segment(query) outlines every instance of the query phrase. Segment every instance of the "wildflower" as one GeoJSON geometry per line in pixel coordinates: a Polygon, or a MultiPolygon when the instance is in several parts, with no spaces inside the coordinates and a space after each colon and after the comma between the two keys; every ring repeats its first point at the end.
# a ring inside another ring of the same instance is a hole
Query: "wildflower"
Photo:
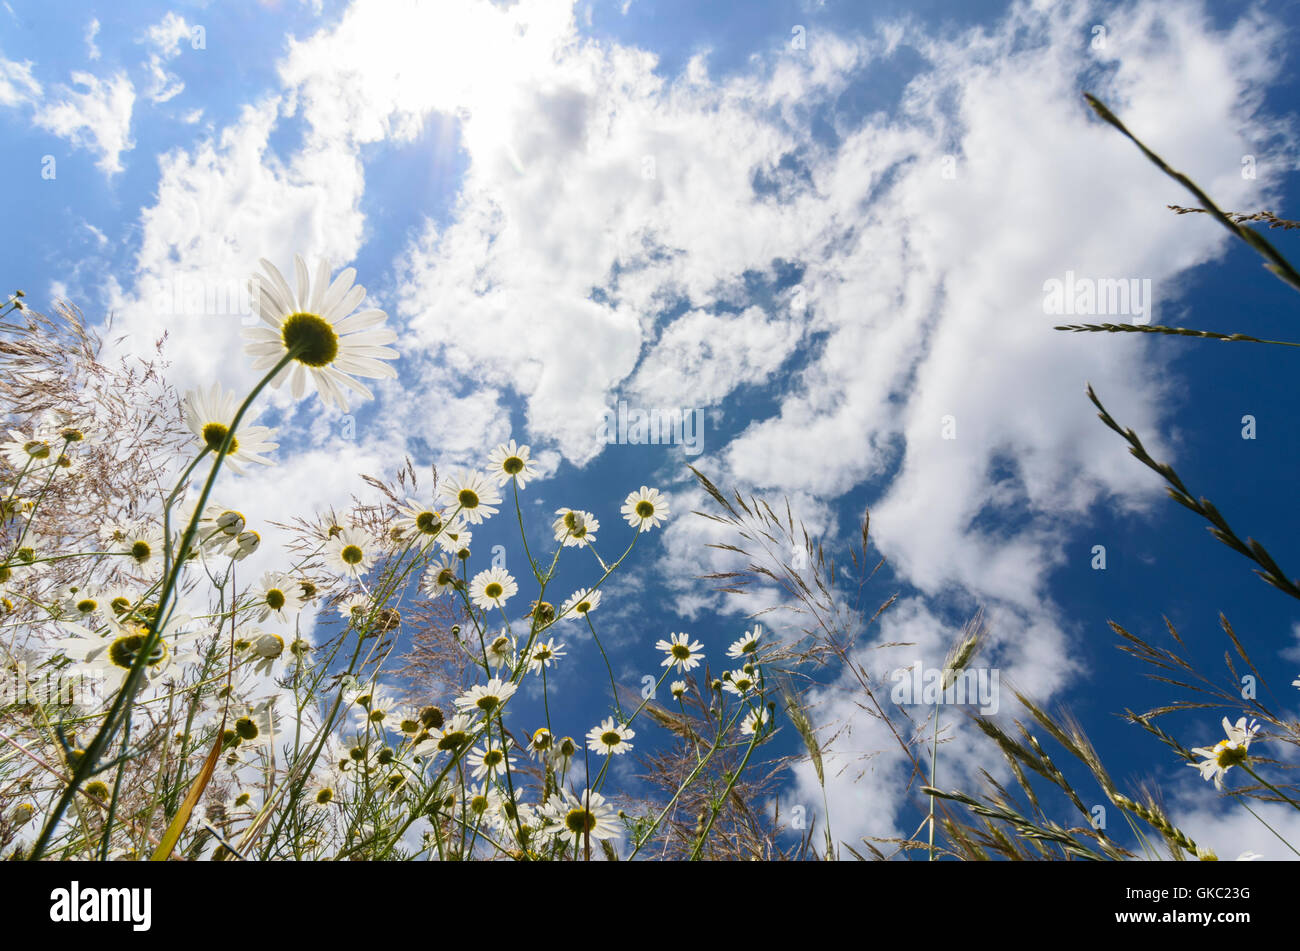
{"type": "Polygon", "coordinates": [[[669,640],[660,640],[655,644],[656,649],[665,651],[667,655],[661,666],[670,667],[675,666],[682,671],[689,671],[698,666],[702,656],[703,643],[696,641],[692,642],[689,633],[672,633],[669,640]]]}
{"type": "Polygon", "coordinates": [[[442,515],[437,509],[423,504],[408,497],[406,505],[398,505],[399,518],[397,524],[403,535],[410,533],[425,540],[440,536],[446,527],[442,515]]]}
{"type": "Polygon", "coordinates": [[[756,675],[751,665],[745,665],[747,667],[725,673],[723,677],[723,689],[740,697],[746,697],[757,685],[756,675]]]}
{"type": "Polygon", "coordinates": [[[530,667],[538,673],[544,668],[551,666],[554,662],[565,655],[564,644],[555,644],[553,637],[543,642],[539,640],[533,647],[529,653],[527,661],[530,667]]]}
{"type": "Polygon", "coordinates": [[[517,689],[515,685],[493,677],[484,685],[476,685],[455,700],[455,704],[459,710],[466,713],[481,712],[485,716],[490,716],[498,712],[514,693],[517,689]]]}
{"type": "Polygon", "coordinates": [[[746,631],[744,635],[729,646],[727,656],[733,659],[741,659],[747,654],[753,654],[758,651],[760,638],[762,633],[761,625],[756,625],[752,631],[746,631]]]}
{"type": "Polygon", "coordinates": [[[533,733],[526,750],[532,756],[544,756],[554,748],[554,738],[550,730],[545,727],[541,727],[533,733]]]}
{"type": "Polygon", "coordinates": [[[136,522],[125,533],[125,537],[120,543],[122,552],[129,556],[138,568],[158,568],[161,564],[163,549],[163,533],[158,527],[142,522],[136,522]]]}
{"type": "Polygon", "coordinates": [[[639,490],[628,495],[620,511],[631,527],[644,531],[651,530],[667,519],[669,510],[666,498],[656,489],[641,486],[639,490]]]}
{"type": "Polygon", "coordinates": [[[449,556],[444,555],[440,561],[433,564],[425,571],[422,582],[422,590],[428,595],[435,598],[449,591],[458,588],[462,583],[458,577],[456,567],[449,556]]]}
{"type": "Polygon", "coordinates": [[[599,606],[601,598],[601,591],[584,588],[577,591],[563,603],[560,613],[562,617],[571,613],[584,616],[599,606]]]}
{"type": "Polygon", "coordinates": [[[589,841],[599,841],[613,838],[619,831],[615,810],[606,801],[600,793],[586,789],[579,798],[561,787],[558,794],[549,799],[545,808],[550,817],[562,827],[561,835],[572,842],[575,849],[585,848],[589,841]]]}
{"type": "Polygon", "coordinates": [[[593,514],[586,511],[563,508],[555,510],[557,517],[552,524],[555,541],[562,542],[565,547],[579,547],[587,545],[595,541],[600,524],[593,514]]]}
{"type": "Polygon", "coordinates": [[[31,437],[18,430],[9,430],[12,441],[0,444],[0,451],[14,469],[19,470],[45,462],[53,455],[56,447],[53,435],[34,428],[31,437]]]}
{"type": "Polygon", "coordinates": [[[100,614],[104,610],[104,606],[97,588],[89,585],[71,587],[66,590],[60,606],[63,613],[77,619],[88,620],[100,614]]]}
{"type": "Polygon", "coordinates": [[[1202,762],[1186,764],[1200,770],[1202,778],[1208,781],[1212,779],[1217,789],[1223,790],[1223,778],[1229,768],[1248,763],[1248,747],[1259,731],[1258,721],[1252,720],[1248,724],[1245,717],[1240,718],[1234,726],[1225,716],[1221,724],[1227,736],[1211,748],[1194,748],[1191,752],[1204,758],[1202,762]]]}
{"type": "Polygon", "coordinates": [[[749,712],[742,722],[740,730],[743,735],[752,735],[763,728],[766,725],[767,719],[766,711],[761,708],[755,708],[749,712]]]}
{"type": "MultiPolygon", "coordinates": [[[[224,392],[219,384],[215,384],[208,390],[195,389],[188,392],[183,401],[185,423],[202,445],[213,452],[219,452],[229,433],[238,411],[239,400],[234,392],[224,392]]],[[[236,435],[231,438],[225,461],[235,473],[244,473],[243,464],[273,465],[272,460],[261,454],[278,448],[278,444],[272,441],[277,431],[262,426],[242,425],[236,435]]]]}
{"type": "Polygon", "coordinates": [[[442,752],[458,755],[468,747],[473,738],[471,717],[465,714],[457,714],[441,725],[427,725],[428,737],[416,746],[412,752],[417,756],[432,756],[442,752]]]}
{"type": "Polygon", "coordinates": [[[271,614],[282,623],[288,623],[301,609],[300,586],[288,575],[282,572],[267,572],[262,577],[255,590],[253,603],[259,612],[258,620],[263,621],[271,614]]]}
{"type": "Polygon", "coordinates": [[[514,769],[514,762],[509,760],[507,750],[486,745],[470,752],[467,758],[467,763],[472,769],[472,778],[477,779],[493,778],[499,773],[504,774],[508,767],[514,769]]]}
{"type": "Polygon", "coordinates": [[[503,629],[487,647],[487,657],[489,662],[498,669],[503,666],[509,666],[513,667],[518,640],[503,629]]]}
{"type": "Polygon", "coordinates": [[[622,754],[631,749],[633,745],[627,741],[635,736],[635,732],[625,725],[617,724],[613,717],[608,717],[598,726],[593,728],[587,735],[588,749],[608,755],[615,754],[622,754]]]}
{"type": "Polygon", "coordinates": [[[499,510],[495,508],[502,500],[483,473],[471,470],[464,470],[460,473],[449,477],[439,486],[439,496],[446,504],[458,507],[458,513],[468,524],[479,524],[499,510]]]}
{"type": "Polygon", "coordinates": [[[670,692],[674,699],[681,700],[687,689],[687,681],[677,680],[670,683],[670,692]]]}
{"type": "Polygon", "coordinates": [[[537,474],[530,464],[530,450],[528,446],[517,446],[513,439],[507,444],[500,445],[489,455],[488,474],[502,487],[513,478],[520,490],[525,488],[527,479],[535,478],[537,474]]]}
{"type": "Polygon", "coordinates": [[[505,569],[497,567],[486,570],[475,576],[470,585],[470,597],[474,604],[486,611],[494,607],[503,607],[505,602],[518,591],[518,585],[505,569]]]}
{"type": "Polygon", "coordinates": [[[388,315],[376,308],[352,313],[365,297],[365,287],[353,284],[355,270],[347,267],[330,284],[330,268],[326,261],[320,261],[313,285],[302,257],[295,255],[296,297],[279,270],[264,258],[260,262],[266,275],[255,275],[252,281],[257,311],[265,327],[245,328],[246,352],[255,358],[254,369],[269,369],[290,353],[293,358],[271,381],[276,388],[289,380],[294,399],[302,398],[310,378],[324,403],[336,405],[345,414],[349,408],[342,388],[346,387],[370,399],[373,393],[353,377],[396,377],[396,370],[380,361],[395,359],[399,354],[385,345],[397,340],[395,331],[381,327],[388,315]]]}
{"type": "Polygon", "coordinates": [[[360,624],[370,609],[370,598],[363,594],[354,594],[344,599],[338,606],[338,613],[343,620],[354,624],[360,624]]]}
{"type": "Polygon", "coordinates": [[[575,740],[569,736],[565,736],[554,743],[551,759],[552,766],[562,775],[566,773],[572,759],[576,754],[578,746],[575,740]]]}
{"type": "Polygon", "coordinates": [[[347,528],[330,538],[326,544],[324,555],[327,567],[336,573],[357,580],[374,566],[377,544],[366,532],[357,528],[347,528]]]}

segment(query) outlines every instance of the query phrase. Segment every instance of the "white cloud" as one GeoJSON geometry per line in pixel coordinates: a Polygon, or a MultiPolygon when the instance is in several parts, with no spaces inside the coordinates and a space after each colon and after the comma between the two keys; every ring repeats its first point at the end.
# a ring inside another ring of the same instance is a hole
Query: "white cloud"
{"type": "Polygon", "coordinates": [[[92,18],[85,30],[84,39],[87,50],[87,59],[93,61],[101,58],[101,52],[94,40],[99,33],[101,24],[97,18],[92,18]]]}
{"type": "Polygon", "coordinates": [[[0,105],[15,107],[33,103],[39,99],[42,93],[42,87],[32,75],[32,61],[25,61],[20,63],[0,57],[0,105]]]}
{"type": "Polygon", "coordinates": [[[152,102],[159,103],[168,101],[181,93],[185,87],[184,82],[165,68],[165,62],[180,55],[182,41],[190,39],[193,27],[182,16],[169,11],[160,22],[147,28],[141,41],[153,47],[155,52],[151,53],[146,65],[151,77],[151,84],[148,94],[152,102]]]}
{"type": "Polygon", "coordinates": [[[121,154],[135,147],[130,135],[131,120],[135,99],[134,87],[125,74],[120,72],[104,80],[87,72],[75,71],[70,76],[74,88],[58,85],[36,111],[34,124],[68,140],[73,146],[100,154],[97,166],[109,175],[122,171],[121,154]]]}

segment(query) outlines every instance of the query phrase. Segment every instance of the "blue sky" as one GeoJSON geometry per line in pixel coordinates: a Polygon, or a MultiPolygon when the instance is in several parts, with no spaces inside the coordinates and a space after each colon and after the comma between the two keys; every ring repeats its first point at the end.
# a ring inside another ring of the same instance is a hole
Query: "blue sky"
{"type": "MultiPolygon", "coordinates": [[[[879,676],[918,657],[934,665],[976,605],[989,613],[992,642],[981,662],[1043,699],[1071,704],[1119,778],[1165,780],[1174,813],[1228,855],[1250,848],[1279,859],[1280,843],[1113,713],[1171,699],[1118,650],[1106,620],[1158,638],[1167,615],[1206,668],[1222,670],[1219,611],[1233,621],[1286,710],[1295,711],[1300,652],[1294,607],[1173,501],[1096,418],[1083,390],[1090,380],[1113,415],[1287,568],[1300,562],[1296,520],[1284,502],[1296,461],[1294,380],[1285,349],[1133,335],[1060,335],[1042,305],[1044,281],[1066,277],[1152,280],[1157,322],[1288,339],[1295,296],[1204,216],[1173,216],[1164,205],[1195,202],[1088,112],[1079,93],[1098,93],[1140,136],[1229,209],[1296,215],[1294,4],[794,3],[490,3],[34,4],[0,4],[0,171],[8,184],[5,280],[39,308],[66,297],[96,322],[112,311],[117,349],[140,353],[166,331],[174,383],[252,384],[235,314],[177,313],[153,305],[156,287],[244,278],[262,256],[287,269],[295,252],[353,266],[401,335],[400,378],[355,412],[355,436],[317,402],[272,398],[261,422],[281,427],[281,465],[232,487],[253,517],[281,517],[286,485],[310,507],[346,503],[358,472],[391,473],[406,453],[421,467],[477,462],[508,437],[531,444],[547,475],[524,495],[540,543],[551,511],[562,505],[594,510],[616,546],[622,496],[644,483],[672,494],[673,521],[638,552],[604,613],[626,683],[657,671],[653,640],[684,628],[703,640],[716,664],[757,605],[714,595],[697,574],[731,568],[708,524],[688,513],[707,504],[683,465],[690,461],[721,483],[790,502],[827,549],[845,549],[866,506],[888,563],[867,602],[902,594],[877,634],[917,647],[860,655],[879,676]],[[617,402],[703,412],[703,450],[599,444],[593,420],[617,402]],[[1256,417],[1257,438],[1242,439],[1242,416],[1256,417]],[[1096,544],[1106,546],[1106,570],[1090,567],[1096,544]]],[[[874,725],[858,716],[846,686],[825,673],[813,707],[833,740],[832,817],[841,835],[906,833],[917,800],[900,798],[897,761],[874,725]]],[[[602,671],[589,650],[576,650],[559,676],[574,736],[604,714],[602,696],[581,687],[602,671]]],[[[964,729],[950,745],[950,777],[987,765],[992,751],[964,729]]],[[[1177,720],[1185,746],[1215,741],[1221,712],[1177,720]]],[[[816,809],[815,783],[802,769],[785,795],[816,809]]],[[[475,539],[514,547],[503,519],[475,539]]]]}

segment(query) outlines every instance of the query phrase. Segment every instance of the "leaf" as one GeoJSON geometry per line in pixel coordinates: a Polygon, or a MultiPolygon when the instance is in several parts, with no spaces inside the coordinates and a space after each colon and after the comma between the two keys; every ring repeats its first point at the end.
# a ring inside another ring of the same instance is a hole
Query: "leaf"
{"type": "Polygon", "coordinates": [[[169,858],[195,807],[213,776],[222,748],[226,721],[224,715],[221,724],[217,731],[213,747],[200,773],[191,787],[172,822],[161,839],[158,847],[150,861],[165,861],[169,858]]]}

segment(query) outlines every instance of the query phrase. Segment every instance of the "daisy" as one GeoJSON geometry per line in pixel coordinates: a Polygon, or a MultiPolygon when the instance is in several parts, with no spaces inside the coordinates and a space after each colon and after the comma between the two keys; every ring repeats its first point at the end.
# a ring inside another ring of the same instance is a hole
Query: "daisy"
{"type": "Polygon", "coordinates": [[[119,543],[122,549],[130,558],[138,568],[151,570],[161,567],[163,548],[163,533],[158,527],[142,522],[137,522],[126,531],[124,539],[119,543]]]}
{"type": "Polygon", "coordinates": [[[58,450],[53,434],[44,432],[34,428],[30,437],[17,430],[8,430],[11,441],[0,445],[0,451],[14,469],[21,470],[25,467],[37,466],[51,459],[58,450]]]}
{"type": "Polygon", "coordinates": [[[554,736],[547,727],[541,727],[533,733],[526,750],[531,755],[535,757],[547,755],[554,748],[554,736]]]}
{"type": "Polygon", "coordinates": [[[492,568],[479,573],[470,583],[470,596],[473,603],[485,611],[495,607],[503,607],[505,601],[518,592],[518,585],[504,568],[492,568]]]}
{"type": "Polygon", "coordinates": [[[426,541],[440,536],[446,526],[439,510],[408,497],[406,505],[398,505],[399,518],[396,524],[404,536],[409,533],[426,541]]]}
{"type": "Polygon", "coordinates": [[[424,574],[422,581],[422,589],[430,598],[436,598],[449,591],[460,587],[462,583],[457,575],[457,569],[450,556],[444,555],[440,561],[430,565],[424,574]]]}
{"type": "Polygon", "coordinates": [[[1258,722],[1252,719],[1248,724],[1245,717],[1240,718],[1234,726],[1225,716],[1221,722],[1227,738],[1220,741],[1212,748],[1194,748],[1191,752],[1204,758],[1203,762],[1186,764],[1200,770],[1202,778],[1208,781],[1212,779],[1219,790],[1223,790],[1223,778],[1227,771],[1234,766],[1247,764],[1249,758],[1247,749],[1259,730],[1258,722]]]}
{"type": "Polygon", "coordinates": [[[563,603],[560,613],[562,617],[572,614],[585,615],[599,606],[601,598],[601,591],[584,588],[577,591],[563,603]]]}
{"type": "Polygon", "coordinates": [[[378,728],[397,713],[399,702],[385,690],[372,683],[367,683],[354,688],[346,693],[344,698],[352,707],[352,714],[362,723],[369,723],[378,728]]]}
{"type": "Polygon", "coordinates": [[[249,653],[253,661],[253,670],[259,674],[268,676],[271,672],[275,661],[284,655],[285,645],[283,638],[276,633],[255,630],[250,633],[249,653]]]}
{"type": "Polygon", "coordinates": [[[279,622],[288,623],[302,608],[301,587],[288,575],[282,572],[269,571],[264,574],[256,587],[253,598],[253,605],[259,612],[258,621],[265,621],[267,617],[273,615],[279,622]]]}
{"type": "MultiPolygon", "coordinates": [[[[186,425],[202,445],[212,452],[219,452],[226,439],[238,410],[239,400],[234,392],[224,392],[218,382],[206,391],[199,389],[191,390],[184,396],[183,407],[186,425]]],[[[273,465],[273,461],[261,454],[278,448],[278,444],[272,441],[277,431],[262,426],[244,425],[232,439],[224,461],[237,473],[244,473],[243,464],[273,465]]]]}
{"type": "Polygon", "coordinates": [[[729,646],[727,656],[733,659],[741,659],[747,654],[753,654],[757,652],[762,631],[761,625],[756,625],[752,631],[746,631],[744,635],[729,646]]]}
{"type": "Polygon", "coordinates": [[[628,495],[621,509],[621,513],[632,527],[642,531],[647,531],[656,527],[667,518],[669,511],[667,500],[658,490],[642,486],[639,490],[628,495]]]}
{"type": "Polygon", "coordinates": [[[669,640],[660,640],[655,644],[656,649],[665,651],[667,655],[661,666],[670,667],[676,666],[680,671],[689,671],[698,666],[702,657],[702,643],[697,641],[692,642],[689,633],[672,633],[669,640]]]}
{"type": "Polygon", "coordinates": [[[481,712],[486,716],[494,715],[507,702],[517,689],[515,685],[493,677],[484,685],[476,685],[455,700],[456,708],[465,713],[481,712]]]}
{"type": "Polygon", "coordinates": [[[295,254],[296,296],[279,270],[264,258],[260,262],[266,274],[255,275],[251,283],[256,309],[265,327],[245,328],[246,352],[255,359],[253,369],[269,369],[290,353],[293,359],[276,374],[271,384],[278,388],[288,379],[294,399],[302,398],[310,378],[324,403],[336,405],[344,414],[349,411],[343,388],[349,388],[368,399],[374,394],[353,377],[396,377],[396,370],[380,361],[395,359],[399,353],[385,345],[397,341],[395,331],[381,327],[388,315],[376,308],[352,313],[365,297],[365,287],[353,284],[356,270],[347,267],[330,284],[330,267],[323,259],[319,264],[313,285],[302,257],[295,254]]]}
{"type": "Polygon", "coordinates": [[[723,689],[740,697],[746,697],[757,685],[757,680],[752,667],[747,664],[746,668],[731,671],[723,675],[723,689]]]}
{"type": "Polygon", "coordinates": [[[556,511],[557,518],[552,525],[555,539],[566,547],[585,546],[595,541],[595,534],[599,529],[599,522],[591,512],[561,508],[556,511]]]}
{"type": "Polygon", "coordinates": [[[354,594],[344,599],[338,606],[338,613],[343,620],[352,623],[360,624],[370,609],[370,598],[363,594],[354,594]]]}
{"type": "Polygon", "coordinates": [[[628,742],[636,733],[625,725],[616,724],[614,717],[608,717],[598,726],[593,728],[587,735],[588,749],[608,755],[615,754],[622,754],[631,749],[633,745],[628,742]]]}
{"type": "Polygon", "coordinates": [[[495,506],[501,503],[502,499],[483,473],[467,469],[444,480],[438,490],[439,496],[447,505],[458,507],[458,513],[468,524],[478,524],[499,511],[495,506]]]}
{"type": "MultiPolygon", "coordinates": [[[[238,537],[247,530],[245,516],[239,511],[219,503],[211,503],[205,509],[196,526],[196,541],[204,550],[224,555],[232,555],[238,548],[238,537]]],[[[192,504],[177,522],[182,525],[188,524],[193,518],[192,504]]]]}
{"type": "Polygon", "coordinates": [[[457,755],[467,748],[473,739],[473,723],[470,716],[465,714],[457,714],[441,725],[430,725],[426,722],[428,736],[413,749],[413,755],[431,757],[441,752],[457,755]]]}
{"type": "Polygon", "coordinates": [[[687,681],[677,680],[670,683],[670,692],[674,699],[681,700],[686,692],[687,688],[687,681]]]}
{"type": "Polygon", "coordinates": [[[527,479],[535,478],[537,474],[530,464],[530,450],[528,446],[517,446],[513,439],[507,444],[500,445],[489,455],[488,466],[488,474],[502,487],[513,478],[520,490],[525,488],[527,479]]]}
{"type": "Polygon", "coordinates": [[[766,712],[760,708],[755,708],[746,716],[741,725],[740,731],[744,735],[752,735],[756,732],[761,730],[766,724],[766,712]]]}
{"type": "Polygon", "coordinates": [[[509,759],[507,752],[503,749],[486,745],[470,752],[467,758],[467,763],[472,769],[472,778],[477,779],[490,779],[496,777],[498,773],[505,774],[507,768],[513,769],[515,765],[513,761],[509,759]]]}
{"type": "Polygon", "coordinates": [[[556,644],[552,638],[544,642],[539,641],[529,652],[528,661],[529,666],[539,674],[543,668],[551,666],[557,659],[565,656],[564,644],[556,644]]]}
{"type": "Polygon", "coordinates": [[[376,541],[360,528],[345,528],[329,539],[326,544],[324,553],[327,567],[338,574],[357,580],[373,567],[377,546],[376,541]]]}
{"type": "Polygon", "coordinates": [[[517,644],[517,639],[503,629],[487,647],[487,657],[490,664],[498,669],[503,666],[514,667],[517,644]]]}
{"type": "Polygon", "coordinates": [[[572,842],[575,850],[584,849],[590,841],[600,841],[615,837],[619,831],[616,811],[609,805],[601,794],[588,789],[583,791],[581,797],[577,797],[562,787],[557,795],[553,795],[544,808],[549,816],[562,827],[561,835],[572,842]]]}
{"type": "Polygon", "coordinates": [[[550,759],[553,768],[562,775],[566,773],[572,759],[576,754],[578,747],[576,742],[571,736],[566,736],[554,742],[550,759]]]}
{"type": "Polygon", "coordinates": [[[97,588],[87,585],[66,588],[60,607],[64,614],[72,618],[85,621],[101,615],[106,605],[102,600],[97,588]]]}

